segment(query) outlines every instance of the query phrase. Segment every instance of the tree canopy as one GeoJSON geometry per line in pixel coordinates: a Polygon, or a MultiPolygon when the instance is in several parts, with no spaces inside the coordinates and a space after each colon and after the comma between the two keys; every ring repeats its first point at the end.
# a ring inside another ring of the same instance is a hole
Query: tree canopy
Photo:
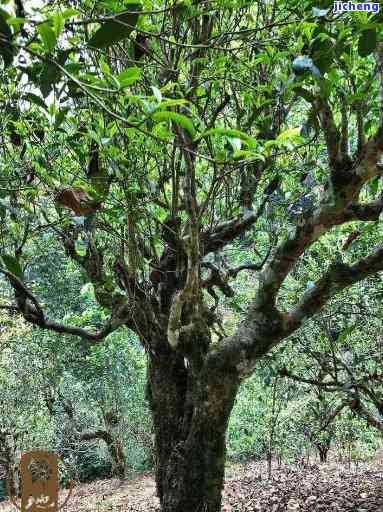
{"type": "MultiPolygon", "coordinates": [[[[157,457],[157,488],[163,512],[194,511],[203,506],[210,512],[219,510],[224,467],[226,429],[239,385],[272,349],[307,325],[308,320],[351,287],[358,293],[383,269],[380,217],[383,207],[381,179],[383,143],[383,47],[381,41],[381,12],[334,13],[329,1],[252,2],[235,0],[164,2],[60,1],[43,6],[19,0],[1,5],[0,21],[2,157],[0,161],[1,273],[6,280],[0,308],[44,330],[65,335],[79,355],[123,328],[137,335],[148,356],[147,395],[153,416],[157,457]],[[37,260],[54,247],[53,267],[58,260],[77,269],[63,288],[75,285],[81,294],[70,298],[71,314],[66,314],[66,298],[48,293],[37,260]],[[226,330],[219,310],[224,302],[238,314],[226,330]],[[81,297],[89,296],[94,306],[82,311],[81,297]],[[247,295],[241,297],[242,283],[248,286],[247,295]]],[[[363,413],[363,399],[353,407],[363,413]]]]}

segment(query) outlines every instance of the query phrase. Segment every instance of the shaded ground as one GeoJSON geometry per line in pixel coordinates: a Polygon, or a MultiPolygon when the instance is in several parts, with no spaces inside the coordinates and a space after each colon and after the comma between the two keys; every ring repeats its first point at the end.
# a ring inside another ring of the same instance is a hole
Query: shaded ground
{"type": "Polygon", "coordinates": [[[355,471],[349,471],[337,466],[317,466],[301,470],[297,468],[293,469],[285,467],[282,471],[275,471],[271,480],[262,479],[249,468],[241,478],[229,480],[225,488],[225,512],[292,512],[296,511],[309,512],[383,512],[383,466],[375,464],[374,466],[366,466],[355,471]]]}
{"type": "MultiPolygon", "coordinates": [[[[274,471],[271,481],[266,479],[265,467],[263,463],[251,463],[244,466],[232,466],[228,468],[223,512],[383,512],[383,463],[377,462],[351,471],[336,464],[298,468],[285,467],[274,471]]],[[[103,511],[154,512],[159,510],[152,477],[146,474],[129,481],[109,480],[99,481],[78,487],[65,510],[69,512],[99,512],[103,511]]],[[[13,509],[4,503],[0,505],[0,512],[7,512],[13,509]]]]}

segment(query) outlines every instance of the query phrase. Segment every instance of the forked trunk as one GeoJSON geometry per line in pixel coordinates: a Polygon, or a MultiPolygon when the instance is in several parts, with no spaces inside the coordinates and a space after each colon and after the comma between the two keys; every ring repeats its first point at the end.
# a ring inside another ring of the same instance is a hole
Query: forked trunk
{"type": "Polygon", "coordinates": [[[238,381],[235,375],[213,375],[214,372],[202,370],[197,376],[192,376],[183,358],[169,351],[165,354],[151,357],[148,375],[148,394],[153,416],[157,457],[156,479],[158,495],[160,499],[162,512],[218,512],[221,508],[221,498],[223,485],[226,454],[226,433],[228,421],[238,387],[238,381]]]}
{"type": "Polygon", "coordinates": [[[318,454],[319,452],[319,458],[321,463],[326,463],[330,446],[330,445],[326,443],[321,443],[323,444],[317,444],[318,454]]]}

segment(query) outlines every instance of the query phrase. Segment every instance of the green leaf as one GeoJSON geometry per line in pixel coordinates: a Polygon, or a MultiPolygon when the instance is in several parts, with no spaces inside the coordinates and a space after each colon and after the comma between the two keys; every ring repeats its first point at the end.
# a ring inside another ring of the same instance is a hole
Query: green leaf
{"type": "Polygon", "coordinates": [[[170,99],[168,100],[163,100],[161,104],[161,108],[163,108],[163,109],[187,104],[190,101],[183,99],[170,99]]]}
{"type": "Polygon", "coordinates": [[[366,57],[372,53],[376,49],[377,43],[377,33],[375,28],[370,30],[364,30],[360,36],[358,42],[358,52],[361,57],[366,57]]]}
{"type": "Polygon", "coordinates": [[[240,139],[250,148],[255,148],[257,145],[257,140],[252,137],[239,130],[234,129],[230,129],[222,127],[218,127],[209,130],[203,133],[197,140],[204,138],[210,135],[217,135],[240,139]]]}
{"type": "Polygon", "coordinates": [[[24,24],[28,21],[26,18],[20,17],[9,17],[6,21],[9,26],[14,26],[18,28],[19,26],[24,24]]]}
{"type": "Polygon", "coordinates": [[[294,128],[289,128],[280,133],[276,139],[276,140],[280,142],[284,142],[292,140],[299,140],[300,136],[300,128],[296,127],[294,128]]]}
{"type": "Polygon", "coordinates": [[[23,279],[23,272],[20,264],[16,257],[10,255],[4,254],[3,253],[2,258],[2,259],[7,270],[13,274],[21,279],[23,279]]]}
{"type": "Polygon", "coordinates": [[[10,46],[6,41],[11,41],[12,36],[12,32],[7,22],[10,16],[7,12],[0,8],[0,35],[5,41],[0,41],[0,54],[3,58],[4,62],[4,66],[7,67],[12,64],[15,50],[14,47],[10,46]]]}
{"type": "Polygon", "coordinates": [[[65,108],[55,114],[55,118],[54,129],[56,130],[60,127],[66,116],[69,110],[69,108],[65,108]]]}
{"type": "Polygon", "coordinates": [[[49,53],[53,51],[55,47],[57,39],[57,37],[55,33],[47,21],[45,23],[38,25],[38,31],[45,48],[49,53]]]}
{"type": "Polygon", "coordinates": [[[170,111],[160,111],[155,113],[151,116],[154,121],[159,122],[168,121],[172,121],[180,125],[187,130],[189,134],[193,137],[195,137],[196,133],[194,126],[191,120],[187,117],[185,115],[170,111]]]}
{"type": "Polygon", "coordinates": [[[130,67],[123,71],[116,77],[119,83],[121,88],[123,88],[127,87],[131,85],[141,78],[142,72],[140,68],[136,67],[130,67]]]}
{"type": "Polygon", "coordinates": [[[369,188],[372,193],[375,194],[378,192],[380,180],[380,177],[379,177],[377,178],[376,178],[369,183],[369,188]]]}
{"type": "MultiPolygon", "coordinates": [[[[39,78],[40,82],[40,89],[44,97],[48,96],[52,90],[54,84],[58,83],[61,77],[61,70],[54,63],[48,62],[43,65],[39,78]]],[[[58,52],[57,63],[63,66],[65,63],[71,50],[64,50],[58,52]]]]}
{"type": "Polygon", "coordinates": [[[162,99],[162,94],[160,90],[157,87],[153,86],[152,86],[153,93],[155,97],[159,104],[161,103],[162,99]]]}
{"type": "Polygon", "coordinates": [[[235,150],[231,156],[231,157],[233,160],[237,160],[249,158],[254,158],[254,156],[253,152],[244,150],[237,150],[236,152],[235,150]]]}
{"type": "Polygon", "coordinates": [[[133,30],[138,20],[138,14],[130,12],[131,11],[141,11],[141,4],[133,4],[129,6],[129,11],[125,12],[106,22],[94,33],[88,44],[89,47],[100,49],[108,48],[109,47],[128,37],[133,30]]]}
{"type": "Polygon", "coordinates": [[[63,16],[60,12],[56,12],[52,17],[51,16],[53,29],[56,39],[59,37],[65,25],[65,20],[63,16]]]}
{"type": "Polygon", "coordinates": [[[67,8],[69,9],[65,9],[61,14],[64,19],[66,19],[77,16],[79,13],[79,11],[73,8],[67,8]]]}

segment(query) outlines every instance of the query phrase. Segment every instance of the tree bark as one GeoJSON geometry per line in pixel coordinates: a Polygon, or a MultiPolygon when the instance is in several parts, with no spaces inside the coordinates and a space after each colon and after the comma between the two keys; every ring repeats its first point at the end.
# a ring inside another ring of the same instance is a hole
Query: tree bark
{"type": "Polygon", "coordinates": [[[111,445],[107,445],[112,458],[114,465],[114,472],[120,479],[124,479],[126,475],[126,464],[124,451],[123,446],[121,439],[115,439],[111,445]]]}
{"type": "Polygon", "coordinates": [[[148,397],[153,417],[157,458],[156,481],[162,512],[218,512],[221,508],[221,499],[224,477],[226,454],[226,432],[229,418],[239,383],[237,374],[225,374],[204,367],[198,372],[194,373],[182,357],[169,349],[158,355],[150,357],[148,372],[148,397]]]}
{"type": "Polygon", "coordinates": [[[330,447],[330,443],[317,443],[317,445],[316,446],[319,454],[319,458],[321,463],[326,463],[327,461],[328,454],[330,447]]]}

